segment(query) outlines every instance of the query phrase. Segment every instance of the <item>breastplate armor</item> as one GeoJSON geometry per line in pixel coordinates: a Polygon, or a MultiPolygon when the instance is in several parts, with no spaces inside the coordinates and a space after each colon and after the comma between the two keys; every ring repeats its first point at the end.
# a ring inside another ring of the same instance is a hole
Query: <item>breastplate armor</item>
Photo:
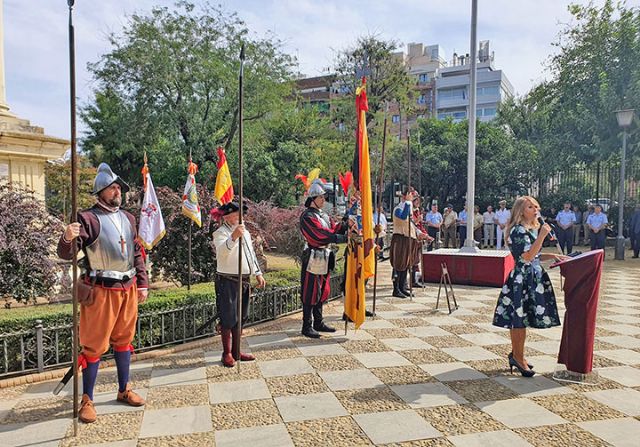
{"type": "Polygon", "coordinates": [[[100,210],[95,212],[100,224],[100,229],[98,237],[93,244],[85,248],[91,270],[97,270],[123,272],[127,272],[134,268],[134,241],[132,228],[129,220],[121,210],[116,213],[107,213],[100,210]],[[121,236],[124,240],[124,254],[121,242],[121,236]]]}

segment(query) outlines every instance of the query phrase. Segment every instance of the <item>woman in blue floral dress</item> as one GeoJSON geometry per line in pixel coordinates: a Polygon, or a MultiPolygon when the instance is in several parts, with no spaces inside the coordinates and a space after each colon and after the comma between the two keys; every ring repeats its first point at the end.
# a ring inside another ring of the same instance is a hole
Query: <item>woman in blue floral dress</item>
{"type": "Polygon", "coordinates": [[[512,371],[515,366],[524,377],[532,377],[535,373],[524,359],[524,347],[526,336],[526,328],[547,328],[560,325],[554,290],[548,275],[540,264],[542,260],[566,258],[564,256],[540,253],[544,239],[551,230],[549,224],[540,225],[537,219],[540,207],[537,201],[528,195],[517,199],[513,207],[510,220],[507,224],[506,232],[509,236],[511,253],[516,263],[514,268],[510,273],[501,291],[495,311],[493,325],[510,329],[512,351],[509,355],[509,364],[512,371]]]}

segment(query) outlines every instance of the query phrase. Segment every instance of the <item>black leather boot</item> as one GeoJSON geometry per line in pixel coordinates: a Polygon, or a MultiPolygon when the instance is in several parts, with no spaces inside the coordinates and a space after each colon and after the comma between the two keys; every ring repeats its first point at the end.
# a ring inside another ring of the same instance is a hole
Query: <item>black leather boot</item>
{"type": "Polygon", "coordinates": [[[301,333],[305,336],[311,338],[319,338],[320,334],[315,330],[313,329],[312,324],[312,307],[314,306],[303,304],[303,323],[301,333]]]}
{"type": "Polygon", "coordinates": [[[397,270],[395,279],[393,282],[393,292],[392,296],[399,298],[406,298],[409,296],[402,291],[403,283],[403,277],[406,282],[406,271],[402,272],[397,270]]]}
{"type": "Polygon", "coordinates": [[[409,271],[406,270],[402,272],[399,272],[399,289],[403,295],[404,294],[407,298],[413,296],[412,292],[409,290],[408,285],[408,275],[409,271]]]}
{"type": "Polygon", "coordinates": [[[313,307],[313,321],[314,319],[313,328],[315,331],[324,332],[336,332],[336,329],[332,327],[325,324],[323,320],[323,316],[322,309],[323,303],[321,302],[314,306],[313,307]]]}

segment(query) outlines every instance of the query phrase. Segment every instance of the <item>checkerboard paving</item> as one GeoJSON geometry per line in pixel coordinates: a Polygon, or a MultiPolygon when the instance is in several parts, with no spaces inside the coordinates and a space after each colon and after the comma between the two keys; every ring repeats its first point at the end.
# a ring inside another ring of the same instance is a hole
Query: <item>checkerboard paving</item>
{"type": "MultiPolygon", "coordinates": [[[[116,377],[114,368],[101,371],[95,398],[99,421],[91,425],[80,424],[79,437],[72,436],[70,386],[57,397],[51,394],[55,381],[0,391],[0,446],[38,445],[51,446],[98,445],[127,447],[172,445],[209,446],[348,446],[381,445],[466,446],[506,445],[513,446],[585,445],[594,446],[636,445],[640,429],[640,263],[629,260],[623,263],[606,261],[598,315],[594,362],[601,380],[594,386],[568,384],[552,379],[562,328],[530,332],[527,348],[528,360],[539,374],[529,380],[508,372],[507,355],[511,350],[508,332],[490,324],[499,289],[454,286],[460,309],[449,315],[444,304],[435,310],[437,286],[416,289],[414,300],[392,299],[387,286],[378,295],[376,319],[368,319],[360,330],[344,332],[341,301],[326,307],[327,318],[339,331],[314,341],[300,336],[300,314],[287,317],[273,325],[254,328],[244,340],[245,349],[253,353],[258,361],[242,364],[240,370],[224,368],[220,362],[219,338],[212,338],[210,346],[133,365],[131,377],[136,390],[147,398],[147,406],[136,409],[116,402],[116,377]]],[[[551,271],[561,315],[564,309],[558,272],[551,271]]],[[[382,283],[391,276],[387,265],[381,265],[382,283]]]]}

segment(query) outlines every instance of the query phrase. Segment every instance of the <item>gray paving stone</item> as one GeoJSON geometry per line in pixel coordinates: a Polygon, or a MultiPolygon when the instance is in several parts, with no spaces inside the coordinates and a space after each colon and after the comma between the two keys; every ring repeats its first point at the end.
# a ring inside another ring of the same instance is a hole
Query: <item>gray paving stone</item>
{"type": "Polygon", "coordinates": [[[445,385],[440,383],[422,383],[420,384],[398,385],[390,387],[392,391],[413,408],[433,407],[437,406],[467,403],[464,398],[445,385]]]}
{"type": "Polygon", "coordinates": [[[463,363],[459,362],[450,362],[452,363],[429,364],[419,365],[419,367],[440,381],[446,382],[447,381],[470,380],[475,380],[487,378],[487,376],[463,363]]]}
{"type": "Polygon", "coordinates": [[[624,418],[622,419],[612,419],[577,423],[578,426],[616,447],[637,447],[638,443],[638,436],[640,433],[640,421],[632,418],[624,418]]]}
{"type": "Polygon", "coordinates": [[[396,411],[354,415],[354,419],[371,440],[375,444],[397,443],[438,437],[442,434],[434,428],[425,420],[412,410],[404,410],[400,411],[396,411]]]}
{"type": "Polygon", "coordinates": [[[316,419],[329,418],[348,415],[347,411],[340,403],[333,393],[328,392],[321,393],[291,396],[276,397],[274,400],[279,410],[284,422],[290,422],[316,419]]]}
{"type": "Polygon", "coordinates": [[[242,401],[266,399],[270,399],[271,395],[264,379],[257,379],[253,380],[249,380],[209,383],[209,399],[211,404],[235,402],[242,401]]]}
{"type": "Polygon", "coordinates": [[[247,428],[217,431],[215,433],[215,441],[216,447],[260,446],[261,447],[286,447],[294,445],[284,424],[279,424],[275,425],[261,426],[247,428]]]}
{"type": "Polygon", "coordinates": [[[622,363],[626,365],[640,365],[640,353],[629,349],[618,349],[616,350],[612,350],[594,351],[594,354],[622,363]]]}
{"type": "Polygon", "coordinates": [[[623,389],[614,389],[583,393],[588,397],[602,403],[623,413],[629,416],[640,416],[640,392],[630,388],[623,389]]]}
{"type": "Polygon", "coordinates": [[[477,346],[472,347],[444,348],[441,350],[460,361],[468,361],[483,360],[500,359],[497,355],[492,352],[477,346]]]}
{"type": "Polygon", "coordinates": [[[197,406],[193,407],[169,408],[168,409],[150,410],[145,411],[140,431],[139,438],[144,438],[185,434],[208,432],[213,430],[211,415],[211,411],[209,406],[197,406]]]}
{"type": "Polygon", "coordinates": [[[186,368],[162,369],[154,368],[151,375],[150,387],[165,386],[188,385],[206,383],[206,367],[199,367],[197,368],[186,368]]]}
{"type": "Polygon", "coordinates": [[[519,428],[549,425],[566,423],[567,421],[530,400],[521,398],[522,399],[516,399],[487,402],[478,402],[475,405],[488,414],[505,425],[510,428],[519,428]]]}
{"type": "Polygon", "coordinates": [[[392,351],[387,351],[385,352],[377,352],[353,354],[353,356],[363,364],[367,368],[391,367],[394,366],[409,366],[413,364],[396,352],[392,351]]]}
{"type": "Polygon", "coordinates": [[[507,376],[499,376],[492,379],[521,395],[527,397],[543,396],[561,394],[568,394],[576,392],[572,388],[565,386],[543,376],[539,375],[529,378],[514,374],[507,376]]]}
{"type": "Polygon", "coordinates": [[[245,338],[250,347],[255,348],[263,348],[273,346],[275,345],[280,346],[285,345],[293,348],[293,343],[286,333],[282,332],[282,333],[269,334],[263,335],[250,336],[245,338]]]}
{"type": "Polygon", "coordinates": [[[453,445],[461,447],[485,447],[489,446],[494,447],[523,447],[532,446],[526,440],[509,430],[503,430],[499,431],[475,433],[454,436],[450,436],[447,438],[453,445]]]}
{"type": "Polygon", "coordinates": [[[57,446],[64,437],[67,430],[72,424],[71,418],[64,418],[32,423],[0,425],[0,445],[5,446],[19,446],[23,447],[32,446],[43,446],[50,447],[57,446]]]}
{"type": "Polygon", "coordinates": [[[371,388],[385,385],[376,376],[367,369],[356,369],[354,370],[334,371],[320,372],[318,373],[332,391],[362,389],[367,388],[371,388]]]}
{"type": "Polygon", "coordinates": [[[262,373],[263,377],[267,378],[270,377],[296,375],[315,372],[314,370],[305,357],[303,358],[298,358],[267,361],[258,361],[257,363],[262,373]]]}

